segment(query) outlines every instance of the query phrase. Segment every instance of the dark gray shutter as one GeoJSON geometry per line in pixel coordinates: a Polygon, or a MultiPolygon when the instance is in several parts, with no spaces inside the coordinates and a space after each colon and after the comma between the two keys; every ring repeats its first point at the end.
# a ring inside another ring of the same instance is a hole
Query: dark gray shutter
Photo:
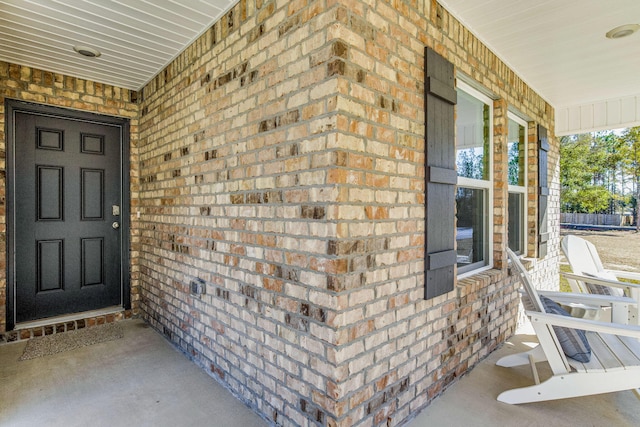
{"type": "Polygon", "coordinates": [[[454,106],[458,100],[455,85],[453,64],[429,48],[425,48],[425,175],[426,182],[425,197],[426,220],[425,245],[425,300],[452,291],[454,286],[454,267],[456,263],[456,253],[454,249],[455,203],[455,186],[458,178],[455,169],[455,129],[454,106]]]}
{"type": "Polygon", "coordinates": [[[542,258],[546,256],[548,251],[547,244],[549,236],[548,229],[548,198],[549,194],[548,183],[548,158],[549,144],[547,136],[547,131],[545,127],[538,125],[538,180],[539,184],[538,193],[538,257],[542,258]]]}

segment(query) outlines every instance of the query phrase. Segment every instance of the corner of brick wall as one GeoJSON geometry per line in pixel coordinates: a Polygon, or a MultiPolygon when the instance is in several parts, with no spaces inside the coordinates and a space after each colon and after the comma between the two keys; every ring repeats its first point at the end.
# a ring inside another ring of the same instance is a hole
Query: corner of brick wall
{"type": "MultiPolygon", "coordinates": [[[[498,255],[494,269],[459,282],[452,293],[427,301],[423,300],[424,193],[423,46],[431,46],[454,62],[458,70],[496,94],[496,156],[500,156],[508,106],[512,105],[537,121],[549,125],[553,116],[546,103],[436,3],[395,7],[377,2],[375,9],[365,2],[333,3],[327,9],[322,2],[243,2],[237,5],[143,90],[140,145],[141,279],[143,312],[150,322],[267,419],[282,425],[397,425],[434,398],[515,332],[517,313],[517,286],[506,273],[505,259],[498,255]],[[189,295],[189,283],[194,280],[205,283],[205,296],[189,295]]],[[[495,250],[504,247],[506,231],[503,193],[496,196],[495,250]]],[[[504,169],[497,166],[495,181],[505,181],[504,169]]]]}
{"type": "MultiPolygon", "coordinates": [[[[547,104],[441,7],[406,5],[396,9],[377,2],[375,9],[360,1],[348,7],[340,6],[336,9],[336,23],[330,28],[328,40],[341,54],[334,67],[338,79],[336,144],[341,160],[329,178],[339,186],[337,205],[338,240],[332,243],[332,253],[346,265],[347,271],[335,280],[340,299],[346,303],[337,314],[341,320],[336,345],[331,351],[338,375],[328,391],[335,400],[334,425],[393,425],[404,422],[416,409],[422,408],[513,334],[518,322],[518,285],[508,273],[504,252],[507,232],[507,108],[513,106],[538,122],[550,125],[553,115],[547,104]],[[451,60],[458,69],[498,96],[494,104],[494,213],[493,242],[495,254],[493,269],[458,282],[453,293],[423,302],[424,190],[423,49],[425,45],[433,47],[451,60]]],[[[557,262],[551,257],[534,269],[557,262]]]]}
{"type": "Polygon", "coordinates": [[[343,278],[351,268],[338,253],[340,209],[337,203],[344,195],[333,174],[346,160],[338,144],[337,87],[341,70],[338,60],[344,55],[344,46],[324,43],[336,11],[318,2],[241,1],[143,89],[140,124],[140,259],[141,307],[144,317],[211,374],[272,423],[284,425],[305,425],[309,422],[330,423],[337,408],[328,390],[336,375],[331,356],[340,326],[339,308],[348,304],[340,295],[340,288],[349,284],[343,278]],[[192,295],[190,285],[194,281],[204,285],[204,294],[192,295]]]}

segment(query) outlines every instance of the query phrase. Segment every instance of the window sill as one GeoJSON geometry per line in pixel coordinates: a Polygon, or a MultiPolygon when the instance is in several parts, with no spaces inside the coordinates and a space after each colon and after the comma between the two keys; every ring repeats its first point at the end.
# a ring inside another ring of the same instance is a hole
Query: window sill
{"type": "Polygon", "coordinates": [[[462,275],[457,278],[457,287],[467,287],[472,285],[475,286],[479,284],[486,285],[499,282],[505,278],[505,272],[499,269],[491,268],[489,267],[462,275]]]}
{"type": "Polygon", "coordinates": [[[485,266],[471,271],[460,274],[457,277],[458,280],[463,280],[476,275],[492,269],[492,267],[490,266],[485,266]]]}
{"type": "MultiPolygon", "coordinates": [[[[535,258],[527,257],[522,255],[518,255],[518,258],[523,266],[524,266],[526,270],[530,270],[534,263],[535,258]]],[[[508,268],[511,269],[511,260],[509,259],[507,260],[508,266],[508,268]]]]}

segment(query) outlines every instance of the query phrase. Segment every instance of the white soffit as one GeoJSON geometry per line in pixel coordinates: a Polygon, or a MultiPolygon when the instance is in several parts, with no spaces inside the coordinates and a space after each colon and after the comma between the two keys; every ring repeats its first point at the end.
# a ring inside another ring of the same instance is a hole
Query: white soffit
{"type": "Polygon", "coordinates": [[[239,0],[0,0],[0,60],[16,64],[138,91],[187,47],[224,15],[239,0]],[[94,58],[83,57],[72,49],[76,44],[100,50],[101,56],[94,58]]]}
{"type": "Polygon", "coordinates": [[[438,0],[442,5],[477,36],[537,92],[556,109],[556,134],[560,135],[640,125],[640,108],[638,104],[640,97],[640,32],[626,38],[614,40],[606,38],[605,34],[614,27],[627,24],[640,24],[640,0],[438,0]]]}
{"type": "Polygon", "coordinates": [[[640,95],[635,95],[626,97],[607,100],[575,106],[559,108],[555,110],[555,117],[556,135],[569,135],[597,131],[617,129],[636,126],[640,126],[640,95]]]}

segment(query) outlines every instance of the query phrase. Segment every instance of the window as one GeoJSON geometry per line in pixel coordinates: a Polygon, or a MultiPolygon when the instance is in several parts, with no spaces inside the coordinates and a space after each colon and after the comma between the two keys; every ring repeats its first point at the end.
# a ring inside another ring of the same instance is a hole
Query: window
{"type": "Polygon", "coordinates": [[[463,274],[490,265],[491,257],[490,245],[492,218],[492,161],[491,157],[492,137],[492,101],[487,97],[462,82],[458,82],[458,98],[456,124],[456,156],[457,176],[456,204],[457,228],[456,233],[458,274],[463,274]]]}
{"type": "Polygon", "coordinates": [[[508,115],[508,247],[518,254],[522,254],[526,253],[526,227],[527,213],[526,209],[527,205],[526,198],[526,163],[527,148],[526,150],[527,127],[526,122],[510,113],[508,115]]]}

